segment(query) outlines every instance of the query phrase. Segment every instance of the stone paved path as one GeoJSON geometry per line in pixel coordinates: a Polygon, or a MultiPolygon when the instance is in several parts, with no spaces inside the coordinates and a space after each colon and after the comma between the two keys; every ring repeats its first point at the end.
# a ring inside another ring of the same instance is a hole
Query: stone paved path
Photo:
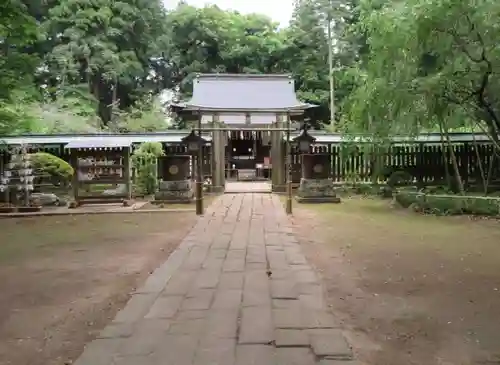
{"type": "Polygon", "coordinates": [[[226,181],[225,192],[228,193],[271,193],[272,189],[271,182],[267,181],[251,181],[247,182],[243,181],[226,181]]]}
{"type": "Polygon", "coordinates": [[[75,365],[255,365],[353,365],[351,350],[332,316],[326,308],[321,285],[316,274],[308,264],[294,235],[278,198],[270,194],[226,194],[216,200],[169,259],[151,275],[142,288],[134,293],[127,305],[93,342],[88,345],[75,365]]]}

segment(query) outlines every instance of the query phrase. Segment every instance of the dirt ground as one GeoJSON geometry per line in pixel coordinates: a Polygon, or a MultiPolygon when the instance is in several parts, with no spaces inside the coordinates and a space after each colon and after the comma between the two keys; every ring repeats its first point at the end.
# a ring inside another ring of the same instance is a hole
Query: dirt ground
{"type": "MultiPolygon", "coordinates": [[[[169,203],[155,204],[151,202],[147,202],[137,210],[158,210],[165,209],[186,210],[190,210],[194,211],[196,207],[194,197],[191,203],[169,203]]],[[[205,210],[218,196],[218,194],[204,194],[203,199],[203,206],[205,210]]]]}
{"type": "Polygon", "coordinates": [[[309,259],[323,276],[330,304],[339,317],[361,362],[370,365],[438,365],[500,364],[500,221],[472,220],[466,217],[445,217],[425,216],[392,207],[385,201],[352,198],[344,200],[341,205],[294,205],[294,225],[309,259]]]}
{"type": "Polygon", "coordinates": [[[177,246],[195,222],[196,217],[193,212],[180,213],[158,213],[62,216],[0,219],[0,365],[58,365],[69,364],[80,355],[85,343],[89,342],[125,304],[130,293],[145,280],[148,274],[161,264],[177,246]]]}

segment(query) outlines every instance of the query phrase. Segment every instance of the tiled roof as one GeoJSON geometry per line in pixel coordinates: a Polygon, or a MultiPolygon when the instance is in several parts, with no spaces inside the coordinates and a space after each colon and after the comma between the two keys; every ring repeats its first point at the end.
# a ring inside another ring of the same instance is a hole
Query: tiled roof
{"type": "MultiPolygon", "coordinates": [[[[32,135],[10,136],[0,136],[0,150],[7,145],[30,145],[34,146],[38,145],[59,147],[63,145],[71,144],[75,146],[79,143],[84,144],[95,143],[96,140],[103,141],[101,147],[112,146],[116,147],[147,142],[174,143],[181,143],[182,138],[191,132],[190,131],[172,131],[160,133],[111,134],[104,134],[98,135],[94,134],[78,135],[60,134],[62,135],[32,135]]],[[[368,137],[359,136],[352,138],[336,133],[331,133],[320,131],[310,131],[308,132],[316,138],[315,144],[337,144],[351,141],[358,142],[369,141],[368,137]]],[[[441,137],[439,133],[428,133],[412,138],[400,136],[391,138],[394,142],[402,144],[416,142],[434,144],[441,143],[441,137]]],[[[490,139],[488,135],[480,133],[473,134],[469,133],[450,133],[450,140],[456,143],[471,142],[489,142],[490,139]]],[[[210,133],[204,133],[203,137],[208,141],[211,141],[210,133]]],[[[297,136],[299,132],[291,132],[291,138],[297,136]]],[[[86,147],[71,147],[74,148],[84,148],[86,147]]]]}
{"type": "MultiPolygon", "coordinates": [[[[0,149],[2,144],[7,145],[65,145],[71,143],[89,143],[96,140],[114,141],[115,146],[122,145],[127,145],[145,142],[176,143],[181,143],[182,138],[191,132],[190,131],[172,131],[160,133],[109,134],[70,134],[48,135],[30,135],[8,136],[0,136],[0,149]]],[[[207,135],[203,137],[210,141],[211,137],[207,135]]]]}
{"type": "Polygon", "coordinates": [[[120,148],[131,147],[132,143],[129,138],[111,137],[88,138],[84,138],[68,142],[64,147],[68,149],[93,148],[120,148]]]}
{"type": "MultiPolygon", "coordinates": [[[[370,137],[361,135],[357,136],[348,136],[337,133],[330,133],[322,131],[309,131],[310,134],[316,138],[315,144],[339,144],[345,142],[356,142],[361,143],[370,141],[370,137]]],[[[393,143],[401,144],[410,143],[424,143],[431,144],[442,143],[442,136],[438,133],[426,133],[414,137],[400,136],[394,136],[390,138],[393,143]]],[[[450,133],[450,141],[455,143],[474,142],[474,140],[478,142],[490,142],[490,137],[483,133],[478,133],[474,134],[470,133],[450,133]]],[[[291,138],[298,136],[299,132],[291,132],[291,138]]]]}
{"type": "MultiPolygon", "coordinates": [[[[294,87],[294,82],[291,76],[287,75],[217,74],[200,74],[193,80],[193,97],[183,104],[189,109],[202,110],[274,111],[299,110],[306,109],[314,105],[303,103],[297,99],[294,87]]],[[[183,103],[178,105],[182,107],[183,103]]]]}

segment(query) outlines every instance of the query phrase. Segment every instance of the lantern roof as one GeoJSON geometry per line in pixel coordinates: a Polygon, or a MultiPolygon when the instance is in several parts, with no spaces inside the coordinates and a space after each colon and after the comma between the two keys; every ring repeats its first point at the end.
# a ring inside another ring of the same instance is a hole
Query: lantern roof
{"type": "Polygon", "coordinates": [[[202,137],[196,134],[194,130],[190,130],[192,131],[186,136],[181,139],[182,143],[186,144],[191,143],[200,143],[205,144],[207,141],[202,137]]]}
{"type": "Polygon", "coordinates": [[[307,128],[308,127],[303,127],[305,128],[302,128],[299,135],[293,138],[293,142],[308,142],[312,144],[313,143],[316,141],[316,138],[308,133],[307,128]]]}

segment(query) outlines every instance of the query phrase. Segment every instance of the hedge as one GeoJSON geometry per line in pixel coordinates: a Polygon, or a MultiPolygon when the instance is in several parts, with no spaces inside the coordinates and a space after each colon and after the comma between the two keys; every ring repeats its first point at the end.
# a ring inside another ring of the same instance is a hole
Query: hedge
{"type": "Polygon", "coordinates": [[[58,157],[49,153],[43,152],[38,152],[30,155],[31,161],[33,166],[37,171],[43,175],[48,175],[53,182],[57,183],[61,183],[65,185],[69,184],[73,175],[73,169],[70,164],[58,157]]]}
{"type": "Polygon", "coordinates": [[[411,207],[418,211],[430,212],[437,214],[445,214],[454,215],[465,214],[491,216],[500,216],[500,198],[496,197],[470,196],[448,195],[437,195],[411,191],[406,191],[402,190],[395,194],[395,199],[397,203],[406,208],[411,207]]]}
{"type": "Polygon", "coordinates": [[[382,198],[393,198],[393,189],[387,185],[376,184],[366,183],[360,183],[355,185],[349,184],[334,184],[336,191],[339,195],[353,195],[374,196],[378,196],[382,198]]]}

